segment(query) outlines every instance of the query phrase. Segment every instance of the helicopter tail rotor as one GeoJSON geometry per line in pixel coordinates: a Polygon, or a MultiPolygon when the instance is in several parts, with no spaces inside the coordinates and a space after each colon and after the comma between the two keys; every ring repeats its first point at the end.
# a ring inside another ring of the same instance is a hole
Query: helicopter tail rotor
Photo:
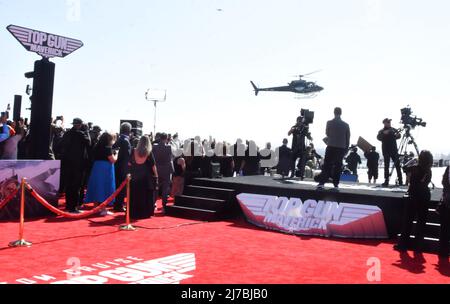
{"type": "Polygon", "coordinates": [[[251,83],[253,87],[255,92],[255,96],[259,96],[258,95],[260,91],[259,88],[255,85],[253,81],[251,81],[251,83]]]}

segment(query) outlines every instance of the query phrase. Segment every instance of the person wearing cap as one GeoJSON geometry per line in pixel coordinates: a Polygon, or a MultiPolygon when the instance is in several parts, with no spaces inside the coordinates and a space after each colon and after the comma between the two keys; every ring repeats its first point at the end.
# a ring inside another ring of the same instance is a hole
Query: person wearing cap
{"type": "Polygon", "coordinates": [[[79,118],[74,118],[72,125],[73,125],[72,129],[65,133],[61,141],[61,145],[63,153],[62,160],[62,167],[64,167],[62,179],[64,180],[66,195],[66,209],[70,212],[75,213],[79,213],[78,208],[82,203],[82,195],[79,194],[82,192],[82,185],[84,177],[89,161],[88,150],[91,144],[90,137],[87,128],[83,128],[83,121],[79,118]]]}
{"type": "Polygon", "coordinates": [[[377,139],[382,142],[382,151],[384,159],[385,167],[385,183],[383,184],[384,188],[389,186],[390,174],[390,166],[391,158],[394,163],[397,173],[399,186],[403,186],[403,179],[399,156],[398,151],[397,140],[401,138],[401,134],[395,129],[391,126],[392,119],[387,118],[383,120],[384,128],[380,130],[378,134],[377,139]]]}

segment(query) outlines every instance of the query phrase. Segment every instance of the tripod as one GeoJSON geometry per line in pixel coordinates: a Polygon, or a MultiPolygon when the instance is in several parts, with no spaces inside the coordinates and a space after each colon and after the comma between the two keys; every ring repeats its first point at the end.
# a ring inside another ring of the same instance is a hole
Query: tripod
{"type": "MultiPolygon", "coordinates": [[[[416,142],[415,139],[411,133],[411,126],[407,125],[402,129],[399,130],[399,132],[404,132],[403,137],[402,135],[401,142],[399,148],[399,152],[400,164],[404,164],[405,157],[406,158],[409,146],[413,146],[415,150],[417,156],[419,156],[420,152],[420,151],[416,142]]],[[[390,176],[391,178],[395,169],[395,163],[391,169],[390,176]]]]}

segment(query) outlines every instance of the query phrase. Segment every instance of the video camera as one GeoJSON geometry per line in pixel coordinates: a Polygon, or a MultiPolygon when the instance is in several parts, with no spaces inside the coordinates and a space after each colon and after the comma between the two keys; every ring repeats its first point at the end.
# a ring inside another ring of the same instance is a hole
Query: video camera
{"type": "Polygon", "coordinates": [[[427,123],[423,121],[423,119],[416,116],[412,115],[413,113],[412,109],[408,105],[408,107],[401,109],[401,121],[403,124],[405,128],[409,127],[413,129],[418,126],[422,127],[426,127],[427,123]]]}
{"type": "Polygon", "coordinates": [[[307,109],[301,109],[301,115],[303,118],[303,124],[307,125],[315,123],[314,122],[315,113],[307,109]]]}

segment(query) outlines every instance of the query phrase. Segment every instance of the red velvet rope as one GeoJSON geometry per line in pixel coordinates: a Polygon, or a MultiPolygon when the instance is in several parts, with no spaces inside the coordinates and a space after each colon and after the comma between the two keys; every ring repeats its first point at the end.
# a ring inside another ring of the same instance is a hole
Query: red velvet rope
{"type": "Polygon", "coordinates": [[[19,186],[12,192],[11,192],[9,196],[5,198],[1,203],[0,201],[0,209],[4,208],[17,194],[19,190],[20,186],[19,186]]]}
{"type": "Polygon", "coordinates": [[[29,191],[34,198],[45,207],[57,215],[72,219],[81,219],[89,217],[101,211],[115,199],[124,188],[128,184],[126,179],[117,190],[104,202],[97,207],[93,209],[88,212],[86,212],[79,214],[72,214],[61,210],[53,206],[49,203],[41,196],[27,183],[26,186],[29,191]]]}

